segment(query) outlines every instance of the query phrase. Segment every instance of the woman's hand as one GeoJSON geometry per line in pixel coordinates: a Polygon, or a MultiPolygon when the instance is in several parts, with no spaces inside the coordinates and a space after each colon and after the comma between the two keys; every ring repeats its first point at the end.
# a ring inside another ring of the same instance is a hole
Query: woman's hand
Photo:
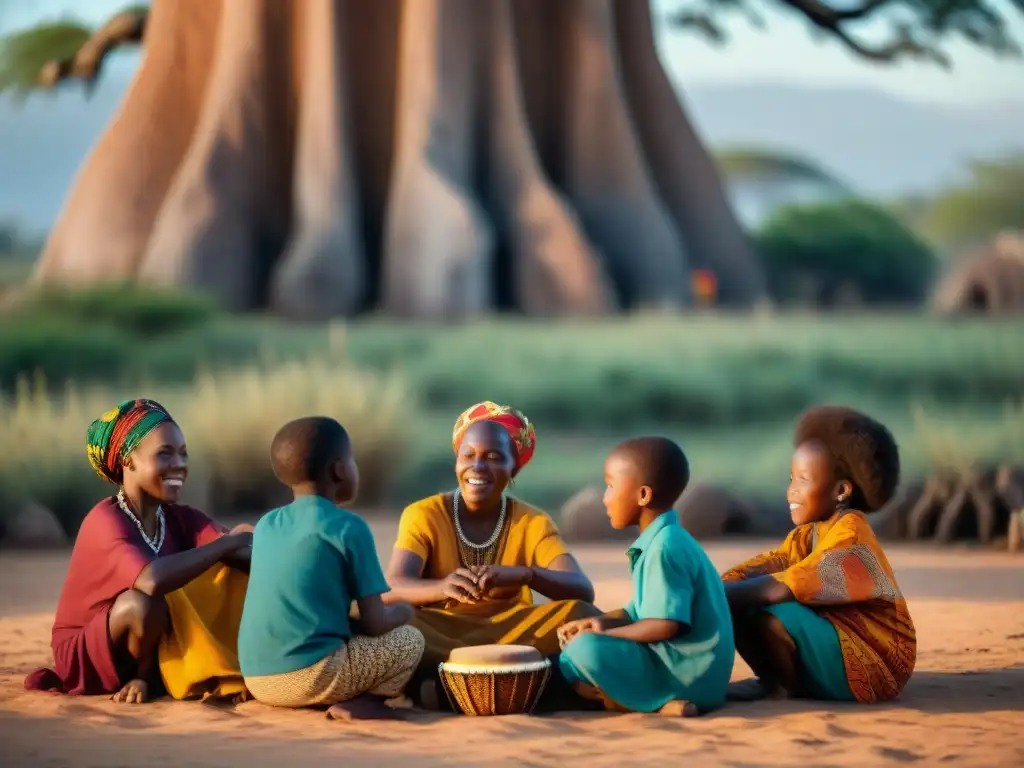
{"type": "Polygon", "coordinates": [[[563,648],[570,642],[578,636],[582,634],[590,633],[599,634],[603,633],[605,628],[603,618],[601,617],[590,617],[569,622],[559,627],[556,633],[561,647],[563,648]]]}
{"type": "Polygon", "coordinates": [[[443,579],[441,583],[441,589],[446,598],[457,600],[462,603],[477,603],[481,598],[482,592],[478,585],[478,578],[470,569],[459,568],[443,579]]]}
{"type": "Polygon", "coordinates": [[[532,580],[533,572],[531,568],[527,567],[491,565],[474,566],[470,569],[475,577],[478,588],[483,595],[487,595],[492,589],[515,588],[529,585],[532,580]]]}

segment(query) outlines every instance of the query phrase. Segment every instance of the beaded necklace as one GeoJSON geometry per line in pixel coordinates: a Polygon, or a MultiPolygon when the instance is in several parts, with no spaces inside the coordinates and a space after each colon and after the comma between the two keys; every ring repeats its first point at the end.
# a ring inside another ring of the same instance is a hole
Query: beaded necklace
{"type": "Polygon", "coordinates": [[[456,489],[453,494],[452,512],[453,522],[456,530],[460,559],[463,567],[483,566],[496,564],[504,547],[507,536],[511,515],[507,508],[507,497],[503,494],[498,519],[491,535],[486,541],[479,543],[471,541],[466,535],[462,526],[459,512],[460,490],[456,489]]]}
{"type": "Polygon", "coordinates": [[[156,538],[150,538],[146,532],[140,518],[136,516],[127,502],[123,489],[120,489],[117,495],[117,503],[122,512],[130,518],[135,524],[146,543],[155,554],[159,554],[165,540],[166,528],[165,518],[162,506],[158,506],[156,513],[157,525],[156,538]]]}

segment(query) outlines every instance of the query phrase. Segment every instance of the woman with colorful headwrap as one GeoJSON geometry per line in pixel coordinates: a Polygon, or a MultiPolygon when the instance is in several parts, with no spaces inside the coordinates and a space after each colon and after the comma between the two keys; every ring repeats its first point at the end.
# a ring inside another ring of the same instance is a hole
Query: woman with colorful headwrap
{"type": "MultiPolygon", "coordinates": [[[[171,621],[168,596],[183,594],[184,589],[220,562],[246,569],[252,533],[227,531],[196,509],[177,503],[188,473],[188,456],[182,432],[163,406],[147,399],[127,400],[92,423],[87,434],[87,456],[99,476],[119,488],[116,494],[101,501],[84,518],[76,539],[52,631],[53,669],[38,669],[24,681],[27,689],[56,691],[73,695],[112,694],[115,701],[133,703],[145,701],[162,682],[158,667],[158,652],[163,659],[171,621]]],[[[181,647],[169,648],[171,663],[183,659],[181,647]]]]}
{"type": "Polygon", "coordinates": [[[492,644],[520,644],[533,646],[549,657],[560,652],[556,629],[566,622],[600,614],[593,604],[594,588],[564,544],[552,519],[543,512],[506,494],[507,487],[534,455],[536,437],[534,427],[519,410],[487,401],[469,408],[457,420],[453,433],[457,488],[413,503],[404,510],[387,575],[392,591],[384,596],[387,602],[408,602],[418,608],[411,624],[422,631],[427,643],[412,693],[428,706],[436,696],[437,667],[457,647],[492,644]],[[532,591],[547,597],[552,602],[533,604],[532,591]]]}

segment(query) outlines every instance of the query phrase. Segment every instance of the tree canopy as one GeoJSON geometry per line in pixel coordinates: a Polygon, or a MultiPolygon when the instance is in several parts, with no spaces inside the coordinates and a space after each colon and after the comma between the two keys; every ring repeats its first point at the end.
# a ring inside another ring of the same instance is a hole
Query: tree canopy
{"type": "Polygon", "coordinates": [[[799,179],[822,184],[826,186],[843,189],[844,185],[837,179],[812,161],[800,156],[780,150],[751,147],[734,147],[716,152],[715,159],[720,169],[729,180],[764,178],[786,178],[799,179]]]}
{"type": "Polygon", "coordinates": [[[972,161],[970,178],[967,182],[944,191],[923,206],[915,222],[920,231],[932,241],[944,247],[957,247],[975,243],[993,236],[1003,230],[1024,231],[1024,153],[1000,160],[972,161]]]}
{"type": "MultiPolygon", "coordinates": [[[[1011,8],[1024,14],[1024,0],[1004,0],[994,3],[987,0],[856,0],[851,4],[830,3],[825,0],[779,0],[783,7],[804,17],[815,33],[836,41],[861,58],[882,63],[894,62],[903,59],[918,59],[948,68],[953,64],[944,46],[952,40],[962,40],[1000,57],[1019,57],[1022,49],[1009,32],[1004,10],[1011,8]],[[888,28],[888,35],[881,41],[871,40],[864,30],[882,20],[888,28]]],[[[768,28],[761,9],[768,5],[760,0],[684,0],[668,14],[668,22],[678,27],[696,30],[712,41],[723,43],[728,39],[721,22],[729,15],[742,15],[758,28],[768,28]]]]}
{"type": "MultiPolygon", "coordinates": [[[[912,58],[950,69],[953,63],[945,48],[950,41],[964,41],[1001,58],[1020,58],[1021,48],[1008,29],[1007,11],[1024,12],[1024,0],[858,0],[855,4],[840,4],[817,0],[782,0],[772,5],[803,16],[813,33],[834,40],[862,59],[882,64],[912,58]],[[872,39],[865,29],[883,21],[888,31],[881,41],[872,39]]],[[[19,99],[35,90],[52,88],[63,82],[77,80],[91,86],[100,75],[105,57],[118,48],[142,44],[149,5],[136,3],[117,13],[97,29],[76,20],[57,20],[16,32],[0,40],[0,93],[7,92],[19,99]]],[[[763,0],[681,0],[673,5],[664,18],[671,28],[693,31],[718,44],[729,41],[723,22],[731,16],[742,16],[759,28],[768,28],[764,12],[770,5],[763,0]]]]}
{"type": "Polygon", "coordinates": [[[845,287],[855,288],[861,299],[870,302],[916,303],[925,298],[936,268],[936,258],[922,241],[883,209],[864,201],[851,200],[809,205],[788,206],[776,211],[761,228],[756,237],[767,274],[770,293],[782,302],[812,298],[816,303],[831,304],[845,287]],[[808,279],[812,282],[814,297],[798,296],[808,279]]]}
{"type": "Polygon", "coordinates": [[[90,87],[99,79],[106,56],[119,48],[142,44],[149,8],[147,4],[136,4],[116,13],[97,29],[75,18],[41,23],[33,27],[15,32],[0,40],[0,93],[9,92],[17,101],[36,90],[53,88],[64,81],[77,80],[90,87]]]}

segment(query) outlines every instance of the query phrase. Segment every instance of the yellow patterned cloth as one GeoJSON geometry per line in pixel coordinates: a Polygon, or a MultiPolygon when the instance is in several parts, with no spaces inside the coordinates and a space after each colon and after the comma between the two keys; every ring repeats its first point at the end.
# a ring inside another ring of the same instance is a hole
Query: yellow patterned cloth
{"type": "MultiPolygon", "coordinates": [[[[531,590],[525,586],[476,604],[462,604],[453,600],[417,609],[412,624],[423,633],[427,645],[420,667],[434,669],[449,656],[453,648],[492,644],[520,644],[534,647],[547,657],[559,653],[557,629],[568,621],[599,615],[600,611],[591,604],[576,600],[555,601],[534,605],[531,590]]],[[[412,552],[424,560],[424,579],[441,579],[461,567],[457,535],[443,493],[410,504],[403,512],[395,547],[412,552]]],[[[510,499],[509,520],[505,543],[497,559],[497,565],[545,568],[568,551],[552,519],[541,511],[519,500],[510,499]]]]}
{"type": "Polygon", "coordinates": [[[916,664],[916,634],[906,601],[900,590],[891,567],[866,517],[860,511],[838,513],[828,520],[801,526],[792,531],[779,548],[759,555],[727,571],[722,578],[726,581],[739,581],[769,574],[790,589],[797,601],[814,609],[834,625],[839,637],[848,683],[856,699],[864,704],[895,699],[909,680],[916,664]]]}
{"type": "Polygon", "coordinates": [[[401,696],[423,653],[424,639],[420,632],[409,626],[401,626],[379,637],[353,636],[330,655],[307,668],[280,674],[247,678],[246,683],[255,699],[270,706],[296,708],[337,704],[368,693],[392,699],[401,696]]]}
{"type": "Polygon", "coordinates": [[[161,642],[158,653],[160,673],[168,693],[175,699],[208,698],[246,698],[246,689],[240,671],[237,650],[238,631],[249,575],[219,563],[184,587],[165,596],[171,620],[171,630],[161,642]]]}

